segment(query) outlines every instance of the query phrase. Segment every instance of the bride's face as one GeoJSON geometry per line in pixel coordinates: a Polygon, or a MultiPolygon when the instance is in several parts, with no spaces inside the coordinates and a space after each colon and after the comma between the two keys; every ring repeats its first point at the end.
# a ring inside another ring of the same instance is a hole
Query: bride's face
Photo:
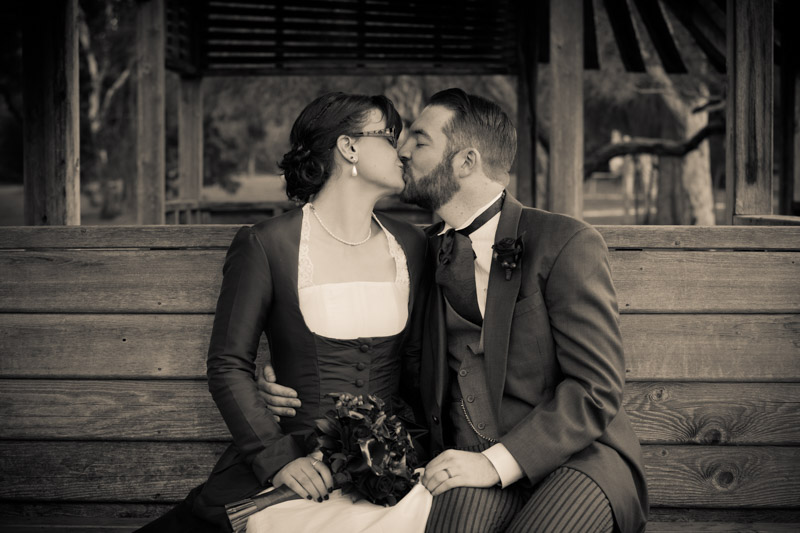
{"type": "Polygon", "coordinates": [[[390,194],[399,193],[403,188],[403,166],[398,156],[395,144],[395,138],[391,137],[385,131],[387,127],[386,121],[379,110],[375,109],[371,111],[368,122],[363,127],[360,133],[367,132],[371,135],[357,136],[355,144],[358,156],[357,168],[359,176],[364,180],[381,188],[386,188],[390,194]]]}

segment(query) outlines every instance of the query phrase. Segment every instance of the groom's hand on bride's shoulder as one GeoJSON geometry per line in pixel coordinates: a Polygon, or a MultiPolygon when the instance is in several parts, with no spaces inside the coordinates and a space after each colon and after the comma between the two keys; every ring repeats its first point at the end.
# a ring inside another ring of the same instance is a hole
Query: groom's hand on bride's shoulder
{"type": "Polygon", "coordinates": [[[257,385],[259,394],[267,406],[273,414],[276,422],[280,422],[280,416],[291,417],[296,415],[295,408],[301,407],[301,401],[297,398],[297,394],[294,389],[277,384],[276,376],[273,367],[268,362],[264,368],[262,373],[258,376],[257,385]]]}
{"type": "Polygon", "coordinates": [[[451,449],[441,453],[427,464],[421,481],[434,497],[456,487],[473,487],[484,488],[496,485],[500,482],[500,477],[492,463],[484,454],[451,449]]]}

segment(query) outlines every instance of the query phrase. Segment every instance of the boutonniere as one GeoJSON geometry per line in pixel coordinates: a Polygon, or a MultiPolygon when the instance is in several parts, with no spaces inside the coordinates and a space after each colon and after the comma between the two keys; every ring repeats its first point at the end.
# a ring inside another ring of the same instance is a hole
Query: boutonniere
{"type": "Polygon", "coordinates": [[[523,234],[516,238],[504,238],[492,245],[494,259],[500,262],[501,267],[505,269],[505,278],[507,281],[511,279],[512,272],[518,265],[523,252],[523,234]]]}

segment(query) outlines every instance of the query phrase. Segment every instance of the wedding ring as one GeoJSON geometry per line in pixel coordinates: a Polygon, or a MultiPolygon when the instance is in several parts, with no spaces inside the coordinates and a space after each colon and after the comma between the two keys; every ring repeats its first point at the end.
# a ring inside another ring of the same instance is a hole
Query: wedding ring
{"type": "Polygon", "coordinates": [[[320,460],[318,459],[314,459],[316,460],[313,460],[311,464],[313,468],[318,462],[319,464],[320,460]]]}
{"type": "Polygon", "coordinates": [[[448,479],[452,478],[453,477],[447,468],[444,469],[444,470],[447,474],[448,475],[448,479]]]}

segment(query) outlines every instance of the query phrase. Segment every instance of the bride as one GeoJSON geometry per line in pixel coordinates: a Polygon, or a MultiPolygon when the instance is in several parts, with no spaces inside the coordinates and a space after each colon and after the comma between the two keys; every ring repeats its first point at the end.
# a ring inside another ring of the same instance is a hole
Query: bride
{"type": "MultiPolygon", "coordinates": [[[[333,491],[333,476],[308,443],[315,422],[334,406],[327,393],[373,394],[383,399],[394,412],[406,405],[398,393],[416,389],[419,352],[418,328],[411,327],[425,291],[421,289],[427,242],[421,229],[372,211],[378,200],[403,190],[403,169],[395,148],[403,122],[387,97],[330,93],[311,102],[297,118],[290,135],[291,149],[281,160],[289,197],[304,203],[303,207],[238,231],[227,253],[207,361],[209,389],[234,439],[216,465],[207,482],[190,493],[183,503],[141,531],[200,531],[198,524],[182,525],[198,517],[217,525],[206,531],[230,530],[224,505],[256,495],[266,489],[285,485],[304,498],[270,507],[252,516],[247,531],[292,530],[316,517],[330,530],[356,531],[381,517],[385,509],[362,501],[355,504],[333,491]],[[280,382],[297,390],[304,400],[295,417],[276,422],[259,397],[254,376],[257,349],[262,332],[268,338],[272,362],[280,382]],[[337,527],[333,520],[356,520],[337,527]]],[[[420,485],[414,489],[414,512],[401,519],[402,531],[424,530],[431,497],[420,485]]]]}

